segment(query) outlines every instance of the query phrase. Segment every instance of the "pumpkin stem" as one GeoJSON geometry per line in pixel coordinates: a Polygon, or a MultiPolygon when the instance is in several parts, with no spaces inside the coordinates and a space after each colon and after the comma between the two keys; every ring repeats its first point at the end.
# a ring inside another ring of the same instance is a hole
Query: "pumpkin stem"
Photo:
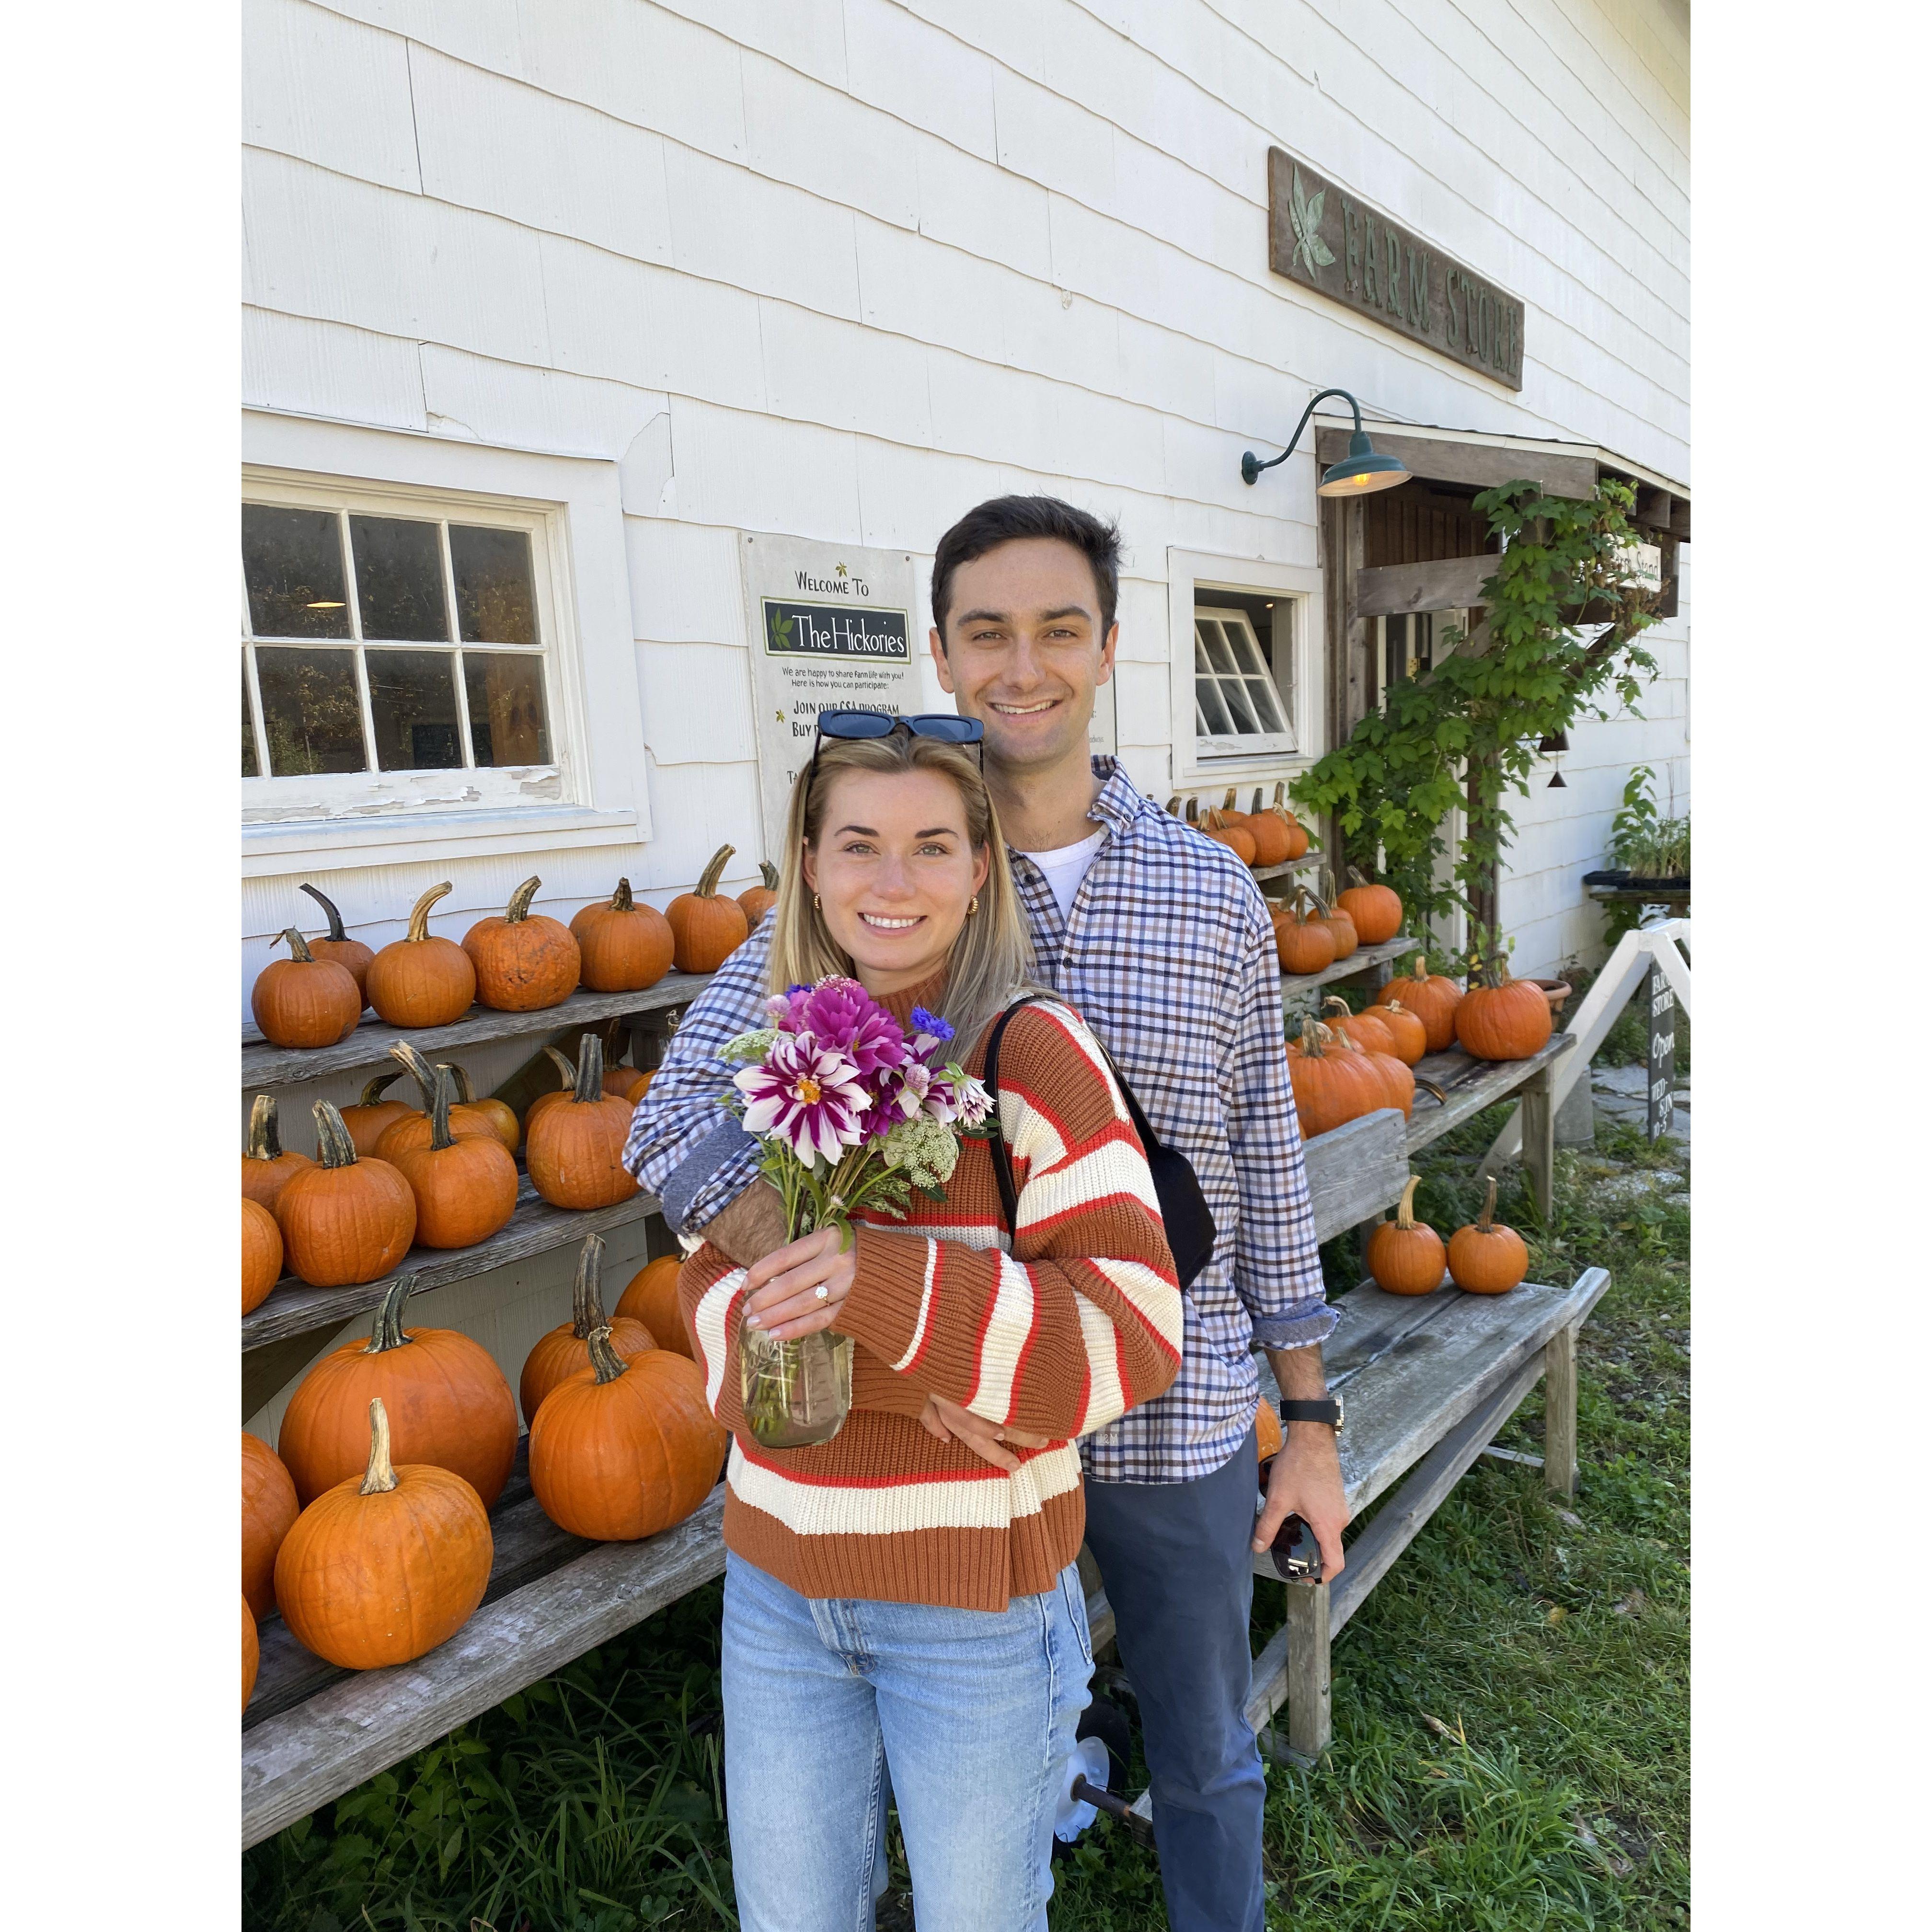
{"type": "Polygon", "coordinates": [[[420,896],[412,909],[405,937],[407,942],[421,943],[429,938],[428,920],[430,908],[439,899],[454,890],[452,882],[443,882],[431,886],[420,896]]]}
{"type": "Polygon", "coordinates": [[[770,860],[760,861],[761,878],[765,890],[774,892],[778,890],[780,885],[780,876],[776,866],[770,860]]]}
{"type": "Polygon", "coordinates": [[[284,1151],[280,1138],[278,1102],[273,1094],[257,1094],[253,1103],[246,1151],[249,1158],[268,1161],[277,1160],[284,1151]]]}
{"type": "Polygon", "coordinates": [[[1430,976],[1427,968],[1426,956],[1424,954],[1418,956],[1412,969],[1412,976],[1417,982],[1426,983],[1430,976]]]}
{"type": "Polygon", "coordinates": [[[313,1112],[316,1124],[320,1154],[322,1167],[332,1169],[353,1166],[358,1160],[353,1142],[338,1110],[330,1102],[318,1100],[314,1104],[313,1112]]]}
{"type": "Polygon", "coordinates": [[[597,1386],[606,1385],[627,1372],[628,1365],[616,1354],[610,1342],[611,1331],[608,1324],[595,1327],[586,1339],[590,1360],[595,1370],[597,1386]]]}
{"type": "Polygon", "coordinates": [[[1229,786],[1227,789],[1220,809],[1224,813],[1234,812],[1237,808],[1235,787],[1229,786]]]}
{"type": "Polygon", "coordinates": [[[384,1405],[380,1397],[370,1398],[371,1447],[364,1477],[358,1493],[363,1496],[394,1492],[398,1486],[398,1480],[392,1462],[389,1426],[384,1405]]]}
{"type": "Polygon", "coordinates": [[[280,936],[289,946],[292,959],[298,963],[315,963],[313,953],[298,928],[292,927],[284,931],[280,936]]]}
{"type": "Polygon", "coordinates": [[[422,1092],[424,1110],[428,1111],[434,1102],[436,1078],[432,1069],[420,1052],[410,1042],[395,1042],[388,1048],[389,1055],[400,1062],[411,1074],[422,1092]]]}
{"type": "Polygon", "coordinates": [[[1251,816],[1259,815],[1264,809],[1262,788],[1258,785],[1255,790],[1250,813],[1251,816]]]}
{"type": "Polygon", "coordinates": [[[1364,886],[1370,883],[1357,866],[1352,864],[1347,868],[1347,875],[1352,884],[1358,886],[1364,886]]]}
{"type": "Polygon", "coordinates": [[[585,1034],[581,1040],[573,1096],[577,1103],[586,1103],[604,1098],[602,1085],[604,1069],[604,1058],[602,1042],[596,1034],[585,1034]]]}
{"type": "Polygon", "coordinates": [[[1169,816],[1180,816],[1180,795],[1177,794],[1170,796],[1164,808],[1169,816]]]}
{"type": "Polygon", "coordinates": [[[454,1146],[454,1138],[450,1131],[449,1113],[454,1090],[448,1066],[440,1065],[435,1069],[435,1078],[429,1110],[431,1124],[430,1150],[440,1152],[454,1146]]]}
{"type": "Polygon", "coordinates": [[[706,866],[694,890],[694,896],[702,899],[718,896],[717,888],[725,866],[735,853],[735,848],[728,843],[718,848],[706,866]]]}
{"type": "Polygon", "coordinates": [[[1412,1230],[1415,1226],[1413,1209],[1414,1196],[1419,1184],[1420,1176],[1412,1174],[1405,1186],[1397,1208],[1396,1226],[1400,1230],[1406,1232],[1412,1230]]]}
{"type": "Polygon", "coordinates": [[[1416,1085],[1436,1100],[1438,1105],[1447,1105],[1447,1092],[1442,1087],[1428,1078],[1417,1074],[1413,1076],[1416,1085]]]}
{"type": "Polygon", "coordinates": [[[1338,1012],[1340,1017],[1345,1018],[1354,1017],[1346,1000],[1338,995],[1330,995],[1324,999],[1322,1011],[1325,1013],[1332,1010],[1338,1012]]]}
{"type": "Polygon", "coordinates": [[[506,924],[513,924],[523,922],[529,917],[531,903],[541,884],[540,877],[534,875],[519,885],[513,893],[507,906],[505,917],[506,924]]]}
{"type": "Polygon", "coordinates": [[[599,1286],[605,1244],[602,1238],[593,1233],[586,1238],[578,1262],[573,1290],[573,1334],[578,1340],[587,1340],[593,1330],[603,1328],[608,1332],[601,1303],[599,1286]]]}
{"type": "Polygon", "coordinates": [[[634,910],[634,902],[631,884],[627,877],[620,877],[610,902],[610,909],[614,911],[628,912],[634,910]]]}
{"type": "Polygon", "coordinates": [[[311,884],[304,883],[298,889],[315,900],[323,910],[328,922],[327,936],[331,940],[340,941],[347,938],[339,911],[334,903],[311,884]]]}
{"type": "Polygon", "coordinates": [[[402,1320],[404,1306],[415,1288],[417,1277],[413,1272],[399,1278],[388,1288],[372,1322],[370,1342],[363,1352],[366,1354],[377,1354],[410,1343],[412,1339],[403,1331],[402,1320]]]}
{"type": "Polygon", "coordinates": [[[1492,1232],[1494,1212],[1498,1197],[1498,1185],[1496,1178],[1492,1174],[1489,1177],[1484,1205],[1474,1225],[1479,1232],[1486,1234],[1492,1232]]]}
{"type": "Polygon", "coordinates": [[[365,1084],[357,1105],[365,1107],[372,1106],[378,1102],[386,1089],[402,1076],[400,1069],[378,1075],[365,1084]]]}
{"type": "Polygon", "coordinates": [[[473,1100],[473,1087],[466,1070],[459,1065],[439,1065],[440,1072],[446,1072],[452,1077],[456,1102],[469,1105],[473,1100]]]}

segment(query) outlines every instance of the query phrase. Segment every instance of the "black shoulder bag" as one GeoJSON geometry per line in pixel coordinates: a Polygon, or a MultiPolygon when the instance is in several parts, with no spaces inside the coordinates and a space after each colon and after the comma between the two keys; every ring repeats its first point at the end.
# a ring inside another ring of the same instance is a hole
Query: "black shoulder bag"
{"type": "MultiPolygon", "coordinates": [[[[1180,1286],[1184,1290],[1198,1276],[1211,1258],[1216,1233],[1214,1220],[1191,1164],[1181,1153],[1166,1145],[1155,1133],[1130,1084],[1096,1036],[1095,1040],[1119,1088],[1145,1153],[1180,1286]]],[[[997,1018],[988,1036],[982,1082],[992,1099],[991,1150],[1009,1237],[1016,1235],[1018,1196],[1010,1154],[999,1127],[998,1051],[1007,1024],[1022,1006],[1046,1000],[1048,995],[1031,994],[1014,1002],[997,1018]]]]}

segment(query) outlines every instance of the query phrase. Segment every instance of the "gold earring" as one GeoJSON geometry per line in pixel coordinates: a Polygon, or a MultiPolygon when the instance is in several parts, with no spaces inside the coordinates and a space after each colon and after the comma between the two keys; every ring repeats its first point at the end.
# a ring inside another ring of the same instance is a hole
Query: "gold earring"
{"type": "Polygon", "coordinates": [[[815,910],[822,910],[822,898],[814,892],[813,904],[815,910]]]}
{"type": "Polygon", "coordinates": [[[967,910],[968,916],[976,914],[979,907],[979,899],[976,894],[970,899],[967,910]]]}

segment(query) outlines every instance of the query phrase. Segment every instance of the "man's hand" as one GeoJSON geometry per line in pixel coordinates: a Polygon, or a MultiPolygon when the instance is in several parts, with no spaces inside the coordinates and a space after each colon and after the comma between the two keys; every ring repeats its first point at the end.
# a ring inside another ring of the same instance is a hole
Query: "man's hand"
{"type": "MultiPolygon", "coordinates": [[[[1274,1459],[1264,1505],[1256,1522],[1251,1549],[1257,1554],[1267,1551],[1287,1515],[1298,1514],[1308,1524],[1321,1549],[1324,1580],[1332,1580],[1345,1567],[1341,1533],[1351,1516],[1344,1496],[1334,1431],[1325,1423],[1289,1422],[1284,1424],[1285,1445],[1274,1459]]],[[[1328,1394],[1318,1344],[1300,1348],[1268,1352],[1282,1396],[1288,1400],[1322,1400],[1328,1394]]]]}
{"type": "Polygon", "coordinates": [[[783,1199],[771,1185],[761,1178],[753,1182],[730,1202],[702,1229],[703,1236],[739,1265],[748,1267],[787,1245],[790,1240],[783,1199]]]}
{"type": "Polygon", "coordinates": [[[922,1426],[938,1441],[958,1441],[985,1460],[1012,1474],[1020,1468],[1019,1461],[1006,1444],[1029,1448],[1043,1448],[1048,1439],[1010,1427],[996,1425],[961,1406],[935,1395],[929,1395],[920,1420],[922,1426]]]}

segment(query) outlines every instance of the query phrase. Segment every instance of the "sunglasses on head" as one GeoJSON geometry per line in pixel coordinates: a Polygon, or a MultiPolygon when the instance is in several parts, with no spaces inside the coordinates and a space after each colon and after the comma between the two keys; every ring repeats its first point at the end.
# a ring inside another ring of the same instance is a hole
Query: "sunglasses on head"
{"type": "Polygon", "coordinates": [[[980,765],[983,772],[983,727],[980,720],[950,714],[894,714],[864,709],[831,709],[821,711],[818,716],[811,769],[815,772],[822,740],[854,741],[886,738],[902,728],[910,736],[923,737],[957,745],[974,744],[978,746],[980,765]]]}

